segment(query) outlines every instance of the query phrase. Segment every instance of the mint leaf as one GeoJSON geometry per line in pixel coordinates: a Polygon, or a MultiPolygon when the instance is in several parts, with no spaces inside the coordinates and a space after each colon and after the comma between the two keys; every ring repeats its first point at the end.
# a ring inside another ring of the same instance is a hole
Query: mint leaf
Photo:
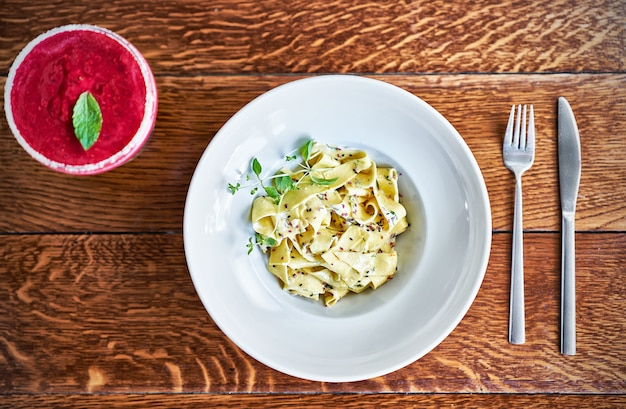
{"type": "Polygon", "coordinates": [[[300,149],[300,153],[302,158],[304,162],[307,162],[310,156],[311,150],[313,146],[314,142],[314,140],[310,138],[300,149]]]}
{"type": "Polygon", "coordinates": [[[289,175],[282,175],[274,179],[274,183],[277,190],[280,194],[282,194],[294,188],[294,184],[293,181],[289,175]]]}
{"type": "Polygon", "coordinates": [[[264,247],[273,247],[277,244],[276,240],[270,237],[263,236],[263,235],[257,232],[254,237],[250,237],[246,246],[248,250],[247,254],[251,254],[255,246],[264,247]]]}
{"type": "Polygon", "coordinates": [[[270,247],[274,247],[277,243],[278,242],[274,239],[270,237],[265,237],[263,241],[265,245],[266,245],[270,247]]]}
{"type": "Polygon", "coordinates": [[[263,186],[264,189],[268,196],[272,198],[277,203],[279,202],[280,198],[280,194],[275,187],[271,186],[263,186]]]}
{"type": "Polygon", "coordinates": [[[85,90],[78,98],[74,106],[73,111],[72,120],[75,134],[85,151],[91,148],[97,140],[99,136],[103,121],[101,111],[98,103],[93,95],[89,92],[85,90]]]}
{"type": "Polygon", "coordinates": [[[259,178],[262,171],[262,167],[260,163],[256,157],[254,157],[251,164],[251,168],[254,173],[259,178]]]}

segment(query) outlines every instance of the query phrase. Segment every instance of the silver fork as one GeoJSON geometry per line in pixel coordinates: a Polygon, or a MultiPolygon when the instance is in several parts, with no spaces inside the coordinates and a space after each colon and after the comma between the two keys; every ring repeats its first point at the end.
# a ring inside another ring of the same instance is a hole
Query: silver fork
{"type": "Polygon", "coordinates": [[[522,174],[532,166],[534,160],[535,144],[534,108],[530,104],[528,127],[526,127],[527,111],[527,106],[518,105],[517,114],[517,120],[515,120],[516,105],[513,105],[508,122],[503,143],[503,159],[505,166],[515,174],[516,185],[515,190],[514,220],[513,229],[511,277],[509,327],[509,342],[515,344],[523,344],[525,340],[524,284],[523,269],[523,235],[522,212],[522,174]]]}

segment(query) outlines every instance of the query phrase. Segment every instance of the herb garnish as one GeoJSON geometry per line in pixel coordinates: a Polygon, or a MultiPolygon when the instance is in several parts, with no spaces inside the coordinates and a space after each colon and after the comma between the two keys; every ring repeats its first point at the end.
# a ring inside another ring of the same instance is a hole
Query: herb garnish
{"type": "Polygon", "coordinates": [[[256,233],[254,238],[250,237],[247,246],[249,255],[257,245],[263,248],[272,247],[276,245],[277,243],[275,239],[261,235],[260,233],[256,233]]]}
{"type": "Polygon", "coordinates": [[[91,148],[97,140],[99,136],[103,121],[101,111],[98,103],[94,96],[89,92],[85,90],[78,98],[73,109],[72,121],[74,129],[74,133],[85,151],[91,148]]]}
{"type": "MultiPolygon", "coordinates": [[[[310,139],[297,150],[302,160],[300,167],[304,170],[293,174],[300,176],[295,180],[288,174],[280,173],[267,177],[262,177],[263,167],[257,158],[253,157],[251,161],[250,168],[256,180],[249,185],[243,186],[239,183],[234,184],[228,183],[228,189],[233,195],[243,188],[250,188],[250,194],[255,194],[261,186],[266,194],[273,199],[275,204],[279,204],[283,196],[289,191],[298,189],[298,185],[302,182],[305,177],[309,176],[311,183],[321,186],[329,186],[337,180],[337,177],[328,179],[316,177],[311,173],[314,171],[308,162],[310,158],[312,148],[315,142],[314,140],[310,139]]],[[[275,239],[256,233],[254,238],[250,238],[247,244],[249,255],[253,249],[257,245],[263,248],[274,247],[277,243],[275,239]]],[[[292,154],[285,157],[285,161],[292,161],[297,159],[297,154],[292,154]]],[[[248,174],[245,180],[250,181],[253,177],[248,174]]]]}
{"type": "MultiPolygon", "coordinates": [[[[263,167],[257,158],[253,157],[251,164],[251,170],[257,181],[248,186],[243,186],[239,183],[234,184],[228,183],[228,189],[233,195],[243,188],[251,187],[250,193],[255,194],[261,186],[267,195],[273,199],[276,204],[280,203],[281,198],[289,191],[297,189],[304,177],[309,176],[312,183],[322,186],[329,186],[339,178],[333,178],[329,179],[316,177],[312,174],[313,170],[308,162],[314,142],[311,138],[298,150],[303,162],[300,165],[303,169],[299,178],[294,181],[291,176],[283,173],[278,173],[269,177],[262,177],[263,167]]],[[[296,159],[297,155],[289,155],[285,157],[285,161],[291,161],[296,159]]],[[[246,181],[251,179],[251,175],[246,175],[246,181]]]]}

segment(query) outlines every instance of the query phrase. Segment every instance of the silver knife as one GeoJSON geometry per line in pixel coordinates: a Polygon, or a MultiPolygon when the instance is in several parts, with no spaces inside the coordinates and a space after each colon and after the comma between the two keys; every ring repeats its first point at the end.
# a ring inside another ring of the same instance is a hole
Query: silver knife
{"type": "Polygon", "coordinates": [[[575,211],[581,173],[581,149],[579,133],[573,112],[567,100],[563,97],[558,98],[558,156],[562,219],[562,249],[561,272],[561,354],[576,355],[576,315],[575,300],[576,296],[575,285],[575,211]]]}

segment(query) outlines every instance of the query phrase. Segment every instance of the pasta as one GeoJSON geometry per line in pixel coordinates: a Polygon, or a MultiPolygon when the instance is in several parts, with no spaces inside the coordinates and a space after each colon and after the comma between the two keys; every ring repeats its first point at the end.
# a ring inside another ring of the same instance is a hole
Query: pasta
{"type": "Polygon", "coordinates": [[[349,292],[360,293],[369,287],[376,289],[393,277],[397,268],[396,237],[408,227],[405,207],[399,202],[398,173],[394,168],[379,167],[364,150],[346,148],[310,141],[302,165],[294,170],[283,168],[277,174],[282,178],[289,176],[292,187],[278,197],[260,196],[253,201],[251,212],[253,228],[269,244],[262,247],[268,255],[267,269],[282,282],[283,289],[293,294],[317,300],[321,298],[326,306],[332,306],[349,292]]]}

